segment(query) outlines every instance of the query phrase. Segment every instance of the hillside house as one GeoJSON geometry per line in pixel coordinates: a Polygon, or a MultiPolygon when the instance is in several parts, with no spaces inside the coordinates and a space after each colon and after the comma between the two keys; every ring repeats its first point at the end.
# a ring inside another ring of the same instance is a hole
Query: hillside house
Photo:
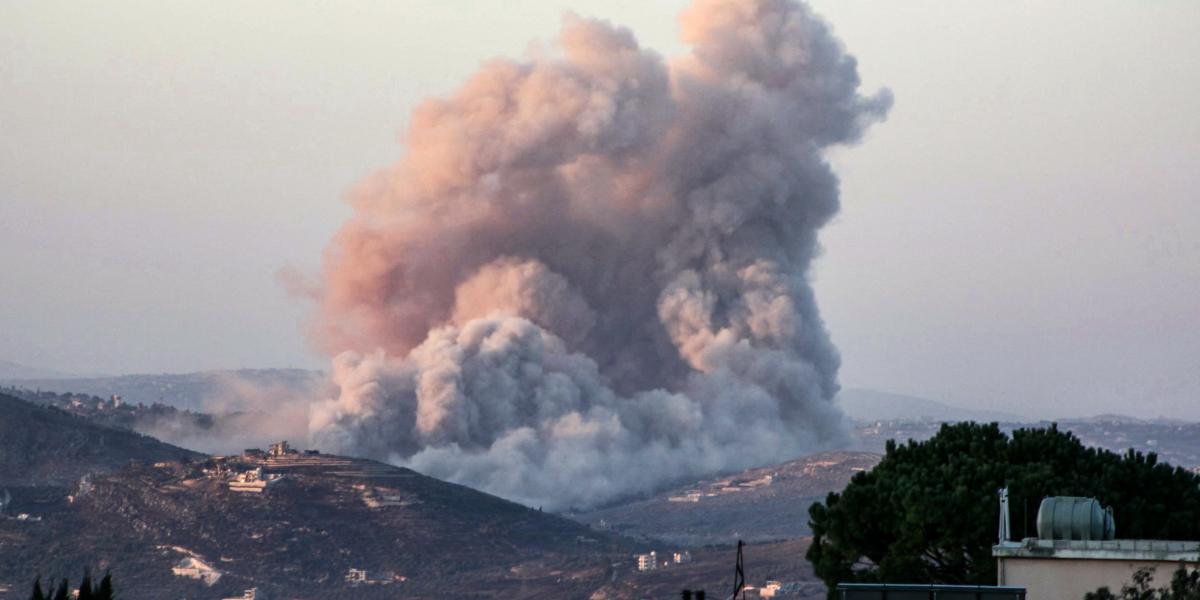
{"type": "Polygon", "coordinates": [[[291,448],[288,441],[285,440],[280,442],[270,445],[267,452],[267,455],[273,457],[282,457],[294,454],[299,454],[299,452],[291,448]]]}
{"type": "Polygon", "coordinates": [[[218,582],[222,576],[222,573],[213,568],[198,558],[194,557],[186,557],[176,564],[172,569],[173,575],[181,577],[185,577],[198,580],[210,587],[218,582]]]}
{"type": "Polygon", "coordinates": [[[786,595],[786,592],[783,592],[783,587],[780,581],[771,580],[766,582],[758,591],[760,597],[776,597],[786,595]]]}
{"type": "Polygon", "coordinates": [[[228,485],[231,491],[242,493],[253,493],[260,494],[265,492],[283,479],[284,475],[272,474],[264,474],[261,467],[240,473],[231,480],[228,485]]]}
{"type": "Polygon", "coordinates": [[[785,583],[777,580],[768,580],[759,590],[759,597],[766,598],[796,596],[800,595],[804,592],[803,585],[799,582],[789,582],[785,583]]]}

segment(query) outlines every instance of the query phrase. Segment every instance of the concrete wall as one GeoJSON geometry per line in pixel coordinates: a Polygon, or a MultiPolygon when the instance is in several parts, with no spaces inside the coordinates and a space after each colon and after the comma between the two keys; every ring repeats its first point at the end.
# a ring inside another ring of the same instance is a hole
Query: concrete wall
{"type": "MultiPolygon", "coordinates": [[[[1132,581],[1132,576],[1138,569],[1148,567],[1156,569],[1152,587],[1160,587],[1168,584],[1179,563],[1170,561],[1073,559],[1065,558],[1018,558],[1000,557],[998,561],[998,584],[1004,586],[1018,586],[1027,588],[1027,600],[1082,600],[1085,594],[1104,586],[1109,587],[1115,594],[1119,594],[1122,587],[1132,581]]],[[[1188,568],[1197,568],[1197,563],[1188,563],[1188,568]]]]}

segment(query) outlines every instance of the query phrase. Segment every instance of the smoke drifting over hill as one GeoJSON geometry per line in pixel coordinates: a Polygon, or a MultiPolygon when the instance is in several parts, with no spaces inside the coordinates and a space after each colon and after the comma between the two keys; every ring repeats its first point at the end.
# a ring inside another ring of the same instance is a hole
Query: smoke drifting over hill
{"type": "Polygon", "coordinates": [[[589,506],[685,477],[784,460],[838,442],[845,433],[842,416],[832,404],[839,359],[820,318],[806,274],[818,249],[817,232],[838,210],[838,182],[821,154],[827,146],[856,142],[867,125],[884,117],[891,103],[888,91],[862,97],[855,62],[809,8],[784,0],[699,0],[681,16],[681,33],[692,52],[668,61],[639,46],[630,31],[599,21],[568,16],[554,46],[522,62],[499,60],[488,63],[449,98],[427,101],[414,112],[407,134],[407,153],[398,164],[368,180],[352,196],[354,215],[331,242],[319,286],[318,340],[333,354],[338,395],[313,406],[309,425],[313,446],[383,459],[523,502],[551,507],[589,506]]]}

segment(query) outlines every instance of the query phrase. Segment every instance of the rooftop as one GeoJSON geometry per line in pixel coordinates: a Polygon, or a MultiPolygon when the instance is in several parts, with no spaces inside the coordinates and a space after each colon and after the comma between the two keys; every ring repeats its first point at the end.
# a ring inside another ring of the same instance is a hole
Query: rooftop
{"type": "Polygon", "coordinates": [[[1200,541],[1136,540],[1049,540],[1032,538],[1017,542],[1007,542],[993,547],[993,556],[1000,558],[1046,558],[1112,560],[1131,560],[1184,562],[1200,562],[1200,541]]]}

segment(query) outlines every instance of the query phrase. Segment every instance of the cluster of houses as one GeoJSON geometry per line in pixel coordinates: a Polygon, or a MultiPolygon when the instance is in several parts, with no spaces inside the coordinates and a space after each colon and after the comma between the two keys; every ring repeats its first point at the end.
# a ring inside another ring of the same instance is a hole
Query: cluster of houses
{"type": "MultiPolygon", "coordinates": [[[[285,440],[277,443],[270,444],[265,452],[258,448],[251,448],[244,450],[243,457],[252,460],[260,460],[268,458],[278,458],[297,457],[301,455],[301,452],[291,447],[288,441],[285,440]]],[[[302,455],[311,456],[320,455],[319,450],[306,450],[302,455]]]]}
{"type": "Polygon", "coordinates": [[[776,475],[768,474],[758,478],[745,480],[731,479],[721,480],[710,484],[708,490],[687,490],[684,494],[669,496],[667,499],[671,502],[698,503],[703,498],[716,496],[727,493],[750,490],[771,485],[776,475]]]}
{"type": "Polygon", "coordinates": [[[692,559],[690,552],[685,550],[673,553],[670,559],[665,559],[660,562],[658,558],[657,552],[652,550],[650,553],[636,555],[636,559],[638,571],[643,572],[653,571],[673,565],[690,563],[692,559]]]}
{"type": "MultiPolygon", "coordinates": [[[[769,580],[759,587],[748,585],[744,589],[747,593],[759,598],[769,598],[806,595],[812,596],[814,592],[811,588],[815,585],[822,589],[820,585],[812,582],[783,582],[776,580],[769,580]]],[[[636,555],[637,568],[639,572],[651,572],[677,565],[689,563],[693,560],[689,551],[683,550],[672,553],[669,558],[660,559],[656,551],[652,551],[648,553],[636,555]]]]}
{"type": "Polygon", "coordinates": [[[351,585],[374,584],[390,584],[403,582],[407,580],[406,576],[398,575],[390,571],[371,573],[364,569],[350,568],[345,577],[345,582],[351,585]]]}
{"type": "Polygon", "coordinates": [[[229,478],[228,487],[232,492],[255,494],[263,494],[285,479],[285,475],[265,472],[262,466],[242,471],[236,470],[246,463],[260,464],[281,460],[297,460],[303,458],[320,456],[319,450],[308,450],[302,453],[292,448],[286,440],[269,445],[267,451],[257,448],[251,448],[244,450],[241,456],[230,459],[223,457],[214,457],[214,461],[204,468],[205,476],[221,479],[229,478]]]}

